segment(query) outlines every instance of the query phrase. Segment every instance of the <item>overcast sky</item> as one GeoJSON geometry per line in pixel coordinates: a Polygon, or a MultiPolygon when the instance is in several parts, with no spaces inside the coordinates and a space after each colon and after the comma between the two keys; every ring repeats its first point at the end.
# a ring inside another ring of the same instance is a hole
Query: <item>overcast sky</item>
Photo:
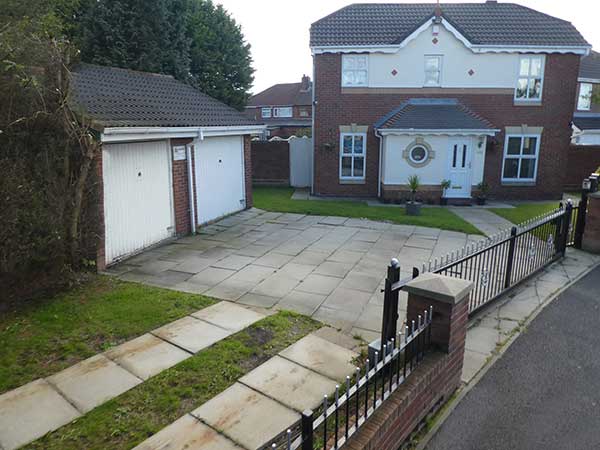
{"type": "MultiPolygon", "coordinates": [[[[351,3],[382,3],[386,0],[213,0],[224,6],[241,26],[247,42],[251,44],[255,70],[253,93],[257,93],[277,83],[293,82],[300,81],[302,74],[312,74],[312,60],[309,47],[309,32],[310,24],[324,16],[351,3]]],[[[572,22],[589,42],[596,48],[600,48],[600,8],[597,0],[514,0],[512,1],[572,22]]]]}

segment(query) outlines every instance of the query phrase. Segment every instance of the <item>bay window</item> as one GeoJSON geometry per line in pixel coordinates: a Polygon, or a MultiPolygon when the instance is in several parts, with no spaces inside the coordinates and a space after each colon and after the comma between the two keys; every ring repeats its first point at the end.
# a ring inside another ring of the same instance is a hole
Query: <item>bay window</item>
{"type": "Polygon", "coordinates": [[[340,180],[364,180],[365,176],[365,165],[366,143],[366,133],[341,133],[340,156],[340,180]]]}

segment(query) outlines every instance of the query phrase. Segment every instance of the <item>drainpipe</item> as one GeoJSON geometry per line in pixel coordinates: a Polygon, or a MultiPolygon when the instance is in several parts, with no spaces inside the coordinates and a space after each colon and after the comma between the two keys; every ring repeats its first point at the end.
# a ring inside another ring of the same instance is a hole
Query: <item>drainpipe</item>
{"type": "Polygon", "coordinates": [[[378,179],[378,198],[381,198],[381,186],[382,164],[383,142],[383,135],[382,137],[376,128],[375,130],[375,134],[379,139],[379,158],[378,179]]]}
{"type": "Polygon", "coordinates": [[[196,222],[195,203],[193,183],[192,151],[191,153],[192,145],[186,145],[187,159],[188,181],[188,191],[190,211],[190,217],[191,233],[196,235],[196,222]]]}

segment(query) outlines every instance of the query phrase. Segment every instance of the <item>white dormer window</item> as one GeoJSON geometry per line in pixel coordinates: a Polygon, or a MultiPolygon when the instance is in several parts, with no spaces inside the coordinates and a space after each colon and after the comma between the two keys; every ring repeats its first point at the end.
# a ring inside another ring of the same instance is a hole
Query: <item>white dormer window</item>
{"type": "Polygon", "coordinates": [[[425,71],[424,86],[440,86],[441,82],[442,56],[436,55],[425,55],[425,71]]]}
{"type": "Polygon", "coordinates": [[[342,55],[342,87],[366,87],[368,84],[368,55],[342,55]]]}
{"type": "Polygon", "coordinates": [[[515,92],[515,100],[520,101],[540,101],[542,96],[544,65],[545,60],[543,55],[525,55],[520,58],[517,85],[515,92]]]}
{"type": "Polygon", "coordinates": [[[272,115],[271,108],[267,107],[265,107],[261,109],[261,114],[262,118],[271,118],[272,115]]]}
{"type": "Polygon", "coordinates": [[[579,92],[578,103],[577,110],[591,110],[591,105],[593,86],[591,83],[581,83],[580,85],[579,92]]]}

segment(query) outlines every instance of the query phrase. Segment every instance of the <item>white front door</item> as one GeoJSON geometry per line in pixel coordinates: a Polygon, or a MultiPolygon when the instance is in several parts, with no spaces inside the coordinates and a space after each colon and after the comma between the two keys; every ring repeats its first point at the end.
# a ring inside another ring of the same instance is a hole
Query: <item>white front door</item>
{"type": "Polygon", "coordinates": [[[450,139],[450,143],[448,157],[448,178],[451,182],[451,186],[446,193],[446,197],[451,198],[469,198],[471,195],[471,162],[472,156],[471,139],[467,137],[461,138],[450,139]]]}

